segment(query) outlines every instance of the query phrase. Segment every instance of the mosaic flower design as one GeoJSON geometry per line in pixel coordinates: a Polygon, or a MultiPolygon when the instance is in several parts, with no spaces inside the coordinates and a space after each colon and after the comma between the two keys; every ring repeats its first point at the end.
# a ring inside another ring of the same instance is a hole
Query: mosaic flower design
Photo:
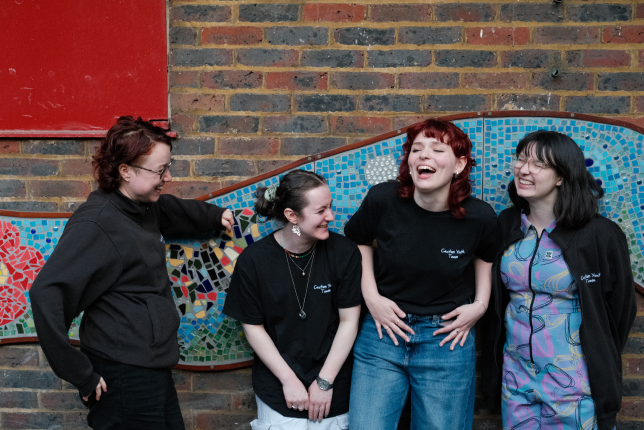
{"type": "Polygon", "coordinates": [[[20,245],[20,237],[18,229],[8,222],[0,221],[0,327],[21,317],[28,309],[27,294],[36,276],[44,264],[44,259],[40,252],[29,246],[20,245]]]}

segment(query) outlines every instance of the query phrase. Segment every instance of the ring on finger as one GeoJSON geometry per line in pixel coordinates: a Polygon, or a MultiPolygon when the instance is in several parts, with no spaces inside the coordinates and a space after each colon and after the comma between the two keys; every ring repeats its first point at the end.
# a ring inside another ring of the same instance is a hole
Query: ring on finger
{"type": "Polygon", "coordinates": [[[383,327],[385,330],[386,331],[390,329],[391,328],[387,326],[383,326],[383,327]]]}
{"type": "Polygon", "coordinates": [[[301,407],[297,409],[300,411],[303,411],[303,408],[301,407]]]}
{"type": "Polygon", "coordinates": [[[459,333],[459,330],[457,329],[455,329],[456,333],[459,333]]]}
{"type": "Polygon", "coordinates": [[[291,408],[295,410],[296,409],[298,408],[294,405],[293,404],[291,408]]]}

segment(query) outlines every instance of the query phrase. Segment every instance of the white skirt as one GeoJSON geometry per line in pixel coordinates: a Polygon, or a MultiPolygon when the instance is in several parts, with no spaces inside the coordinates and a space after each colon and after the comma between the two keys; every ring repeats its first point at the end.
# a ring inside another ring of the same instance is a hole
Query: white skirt
{"type": "Polygon", "coordinates": [[[253,430],[344,430],[349,429],[349,413],[330,418],[326,418],[321,421],[310,420],[303,418],[293,418],[285,417],[268,406],[256,396],[258,414],[258,418],[250,423],[253,430]]]}

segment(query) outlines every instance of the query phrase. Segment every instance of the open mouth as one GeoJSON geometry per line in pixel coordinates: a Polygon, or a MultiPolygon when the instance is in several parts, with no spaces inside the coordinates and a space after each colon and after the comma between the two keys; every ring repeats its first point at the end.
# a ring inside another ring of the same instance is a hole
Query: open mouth
{"type": "Polygon", "coordinates": [[[523,185],[527,185],[529,186],[534,185],[534,182],[528,181],[524,179],[519,179],[519,183],[523,185]]]}
{"type": "Polygon", "coordinates": [[[435,173],[436,171],[435,169],[429,166],[423,165],[417,167],[417,170],[419,178],[424,179],[431,177],[431,175],[435,173]]]}
{"type": "Polygon", "coordinates": [[[156,187],[155,186],[155,190],[161,192],[163,187],[164,187],[164,183],[161,184],[156,187]]]}
{"type": "Polygon", "coordinates": [[[320,228],[324,229],[328,228],[328,224],[322,224],[324,225],[319,225],[318,228],[320,228]]]}

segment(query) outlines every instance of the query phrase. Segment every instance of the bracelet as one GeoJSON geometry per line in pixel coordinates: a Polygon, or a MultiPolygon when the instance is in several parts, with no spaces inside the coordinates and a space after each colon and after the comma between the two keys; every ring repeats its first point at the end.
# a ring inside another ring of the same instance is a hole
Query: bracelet
{"type": "Polygon", "coordinates": [[[480,299],[475,299],[474,302],[478,302],[482,304],[481,305],[484,307],[485,311],[487,311],[487,307],[485,305],[480,299]]]}

